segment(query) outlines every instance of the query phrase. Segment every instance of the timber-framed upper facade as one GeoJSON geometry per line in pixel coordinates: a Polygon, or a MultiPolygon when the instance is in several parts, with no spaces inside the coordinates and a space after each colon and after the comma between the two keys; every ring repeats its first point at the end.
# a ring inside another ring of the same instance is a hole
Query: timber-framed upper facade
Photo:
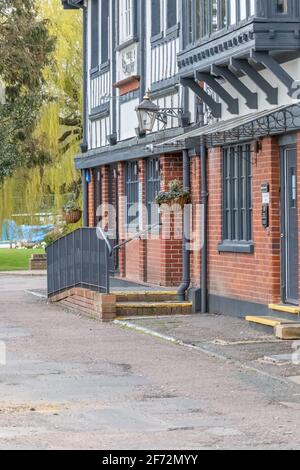
{"type": "Polygon", "coordinates": [[[181,108],[190,115],[190,125],[197,124],[199,117],[199,98],[205,102],[206,116],[219,119],[225,119],[270,107],[293,103],[293,84],[297,76],[293,71],[297,68],[300,44],[300,3],[296,0],[153,0],[149,1],[127,0],[63,0],[64,5],[68,8],[83,7],[86,13],[85,48],[85,79],[84,86],[86,106],[85,150],[89,153],[89,164],[94,155],[108,151],[118,159],[130,139],[132,146],[144,148],[148,141],[159,141],[182,132],[177,118],[169,118],[167,127],[157,122],[153,136],[144,141],[139,134],[137,118],[135,108],[142,100],[146,90],[151,89],[153,100],[162,108],[181,108]]]}

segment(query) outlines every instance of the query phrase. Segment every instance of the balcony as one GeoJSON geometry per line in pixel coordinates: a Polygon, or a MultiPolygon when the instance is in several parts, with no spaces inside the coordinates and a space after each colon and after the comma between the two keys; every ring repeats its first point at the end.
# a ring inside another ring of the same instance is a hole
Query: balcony
{"type": "MultiPolygon", "coordinates": [[[[186,29],[184,50],[178,54],[178,67],[182,84],[192,89],[211,108],[213,116],[218,118],[222,117],[221,107],[218,101],[205,91],[207,87],[226,104],[230,114],[239,114],[239,97],[231,96],[226,87],[226,83],[235,89],[245,99],[248,109],[258,109],[258,103],[257,94],[250,90],[243,77],[249,78],[259,89],[263,91],[269,104],[278,105],[278,89],[271,86],[269,81],[260,72],[264,70],[269,70],[286,90],[288,96],[292,97],[294,80],[281,64],[299,57],[300,45],[300,2],[292,0],[203,0],[207,7],[204,14],[210,13],[208,18],[203,17],[203,10],[196,11],[193,15],[187,16],[195,19],[189,23],[186,29]],[[200,90],[199,83],[204,85],[200,90]]],[[[195,6],[204,4],[195,0],[189,3],[195,6]]]]}

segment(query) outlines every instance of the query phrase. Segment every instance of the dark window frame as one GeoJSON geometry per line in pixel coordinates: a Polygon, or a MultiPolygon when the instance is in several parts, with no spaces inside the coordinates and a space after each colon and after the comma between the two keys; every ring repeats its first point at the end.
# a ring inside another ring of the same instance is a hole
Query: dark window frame
{"type": "Polygon", "coordinates": [[[110,1],[108,0],[101,0],[101,55],[100,64],[101,66],[107,64],[109,61],[109,49],[110,39],[109,35],[110,27],[109,29],[110,11],[110,1]]]}
{"type": "Polygon", "coordinates": [[[189,46],[207,41],[210,37],[221,33],[227,30],[237,27],[237,25],[248,21],[254,16],[250,14],[251,11],[250,0],[246,0],[246,19],[241,19],[240,10],[240,4],[239,0],[236,0],[236,10],[237,22],[234,26],[230,24],[231,4],[229,0],[204,0],[209,3],[208,10],[208,17],[205,17],[203,13],[203,3],[201,3],[201,8],[200,15],[201,21],[199,25],[197,22],[197,0],[185,0],[186,20],[186,33],[185,37],[187,42],[186,46],[189,46]],[[213,28],[213,1],[217,1],[217,29],[213,28]],[[221,7],[225,3],[225,16],[223,16],[221,7]]]}
{"type": "Polygon", "coordinates": [[[91,63],[91,70],[98,68],[99,64],[99,48],[100,40],[99,20],[100,4],[99,0],[91,0],[91,59],[90,57],[91,63]]]}
{"type": "Polygon", "coordinates": [[[253,189],[252,160],[251,143],[241,144],[223,147],[222,162],[222,241],[219,245],[219,252],[230,252],[253,253],[254,249],[253,236],[253,198],[252,193],[253,189]]]}
{"type": "MultiPolygon", "coordinates": [[[[139,165],[137,159],[132,161],[126,162],[125,167],[125,195],[126,199],[125,204],[126,204],[125,211],[125,225],[128,232],[134,231],[132,225],[133,221],[136,220],[136,213],[133,217],[129,215],[130,208],[135,204],[140,204],[139,197],[139,165]]],[[[135,228],[139,229],[139,223],[135,228]]]]}
{"type": "Polygon", "coordinates": [[[96,227],[101,220],[103,215],[97,216],[97,211],[99,206],[101,206],[103,201],[102,194],[102,172],[101,168],[96,168],[94,171],[94,201],[95,221],[95,225],[96,227]]]}
{"type": "Polygon", "coordinates": [[[177,4],[177,0],[164,0],[164,8],[162,11],[161,4],[161,0],[151,0],[151,44],[154,46],[164,41],[167,41],[179,36],[180,25],[178,17],[177,4]],[[155,11],[155,15],[153,15],[153,11],[155,11]]]}
{"type": "MultiPolygon", "coordinates": [[[[159,223],[160,221],[159,209],[157,206],[157,216],[156,220],[153,220],[154,211],[153,209],[155,201],[155,197],[157,196],[161,189],[161,180],[162,182],[160,163],[160,157],[154,157],[147,159],[146,164],[146,203],[148,219],[147,222],[149,227],[159,223]]],[[[159,231],[159,227],[157,227],[155,231],[159,231]]]]}

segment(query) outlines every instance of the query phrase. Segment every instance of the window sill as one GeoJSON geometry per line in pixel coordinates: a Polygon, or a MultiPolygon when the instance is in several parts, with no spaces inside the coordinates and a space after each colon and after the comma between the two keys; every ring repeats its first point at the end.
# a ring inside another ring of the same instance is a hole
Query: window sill
{"type": "Polygon", "coordinates": [[[245,242],[233,242],[227,241],[229,242],[222,242],[218,244],[218,252],[221,253],[236,253],[253,254],[254,252],[254,243],[250,242],[249,243],[245,242]]]}
{"type": "Polygon", "coordinates": [[[131,37],[133,38],[129,38],[123,42],[118,45],[116,49],[119,53],[120,52],[129,47],[139,42],[137,37],[131,37]]]}

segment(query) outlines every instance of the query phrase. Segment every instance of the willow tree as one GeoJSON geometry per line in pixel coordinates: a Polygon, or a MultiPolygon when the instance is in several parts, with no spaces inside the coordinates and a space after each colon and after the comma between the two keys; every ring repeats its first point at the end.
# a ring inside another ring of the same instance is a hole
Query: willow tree
{"type": "Polygon", "coordinates": [[[36,2],[32,0],[0,0],[0,75],[4,88],[4,98],[0,104],[0,184],[21,163],[25,165],[32,155],[36,157],[39,152],[39,146],[32,135],[40,107],[45,98],[43,70],[49,65],[54,45],[54,38],[49,32],[46,19],[38,17],[36,2]]]}
{"type": "Polygon", "coordinates": [[[34,214],[44,209],[54,211],[58,213],[66,194],[73,193],[78,194],[80,186],[80,176],[74,167],[73,157],[78,152],[82,129],[81,120],[82,98],[81,90],[82,68],[82,36],[81,32],[82,22],[80,11],[64,11],[59,0],[36,0],[39,10],[39,17],[42,22],[47,22],[48,34],[56,38],[56,45],[52,62],[44,70],[43,75],[45,95],[52,97],[45,100],[40,110],[33,136],[39,144],[39,155],[35,155],[34,150],[26,165],[16,171],[13,176],[6,181],[0,192],[0,221],[10,217],[12,213],[18,212],[34,214]]]}

